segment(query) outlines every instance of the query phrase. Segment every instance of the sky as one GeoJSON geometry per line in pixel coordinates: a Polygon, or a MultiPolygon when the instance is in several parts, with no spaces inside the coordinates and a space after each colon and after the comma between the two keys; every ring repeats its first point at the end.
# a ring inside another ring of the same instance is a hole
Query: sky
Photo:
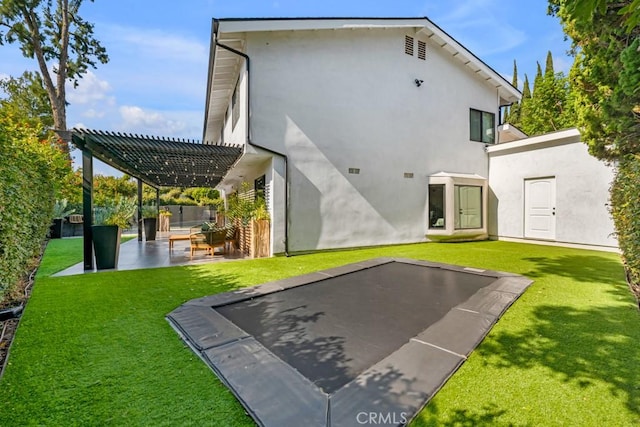
{"type": "MultiPolygon", "coordinates": [[[[513,61],[517,61],[520,86],[527,72],[531,83],[536,73],[536,60],[544,66],[547,50],[552,52],[555,70],[567,73],[573,60],[566,54],[571,44],[565,38],[558,18],[547,15],[547,0],[397,0],[393,1],[335,0],[312,1],[308,0],[191,0],[180,2],[173,0],[96,0],[92,2],[85,0],[79,14],[86,20],[93,23],[95,36],[107,50],[110,60],[87,73],[77,88],[68,88],[68,127],[82,127],[101,130],[200,140],[203,132],[207,71],[212,18],[287,17],[427,17],[508,80],[512,81],[513,61]]],[[[35,60],[24,58],[17,45],[0,45],[0,78],[21,75],[24,71],[38,69],[35,60]]],[[[103,165],[95,164],[95,173],[112,174],[113,170],[103,165]]]]}

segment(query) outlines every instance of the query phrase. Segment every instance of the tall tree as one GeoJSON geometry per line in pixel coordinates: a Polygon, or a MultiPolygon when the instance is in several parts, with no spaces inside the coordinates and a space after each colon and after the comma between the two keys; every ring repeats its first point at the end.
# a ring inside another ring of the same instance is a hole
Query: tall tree
{"type": "Polygon", "coordinates": [[[545,64],[545,68],[544,77],[549,77],[555,75],[554,71],[553,58],[550,50],[549,52],[548,50],[545,64]]]}
{"type": "MultiPolygon", "coordinates": [[[[109,62],[105,49],[93,35],[93,25],[80,17],[78,13],[83,0],[3,0],[0,5],[0,43],[18,43],[24,56],[29,58],[36,59],[45,89],[50,100],[54,127],[58,130],[67,130],[66,107],[66,92],[65,83],[70,80],[75,86],[90,67],[96,68],[97,61],[104,63],[109,62]]],[[[66,142],[60,141],[61,148],[68,153],[69,148],[66,142]]]]}
{"type": "Polygon", "coordinates": [[[571,105],[568,80],[563,73],[554,73],[553,58],[551,52],[547,52],[544,75],[539,62],[532,95],[524,107],[521,115],[520,128],[529,135],[534,135],[554,131],[573,126],[574,117],[571,105]]]}
{"type": "Polygon", "coordinates": [[[522,90],[523,97],[522,95],[523,102],[525,99],[529,99],[531,98],[531,94],[530,85],[527,74],[525,74],[524,82],[523,87],[523,92],[522,90]]]}
{"type": "MultiPolygon", "coordinates": [[[[505,123],[510,123],[514,125],[520,121],[520,102],[515,102],[508,108],[508,113],[504,119],[505,123]]],[[[514,60],[513,65],[513,69],[512,86],[518,89],[518,72],[516,60],[514,60]]]]}
{"type": "Polygon", "coordinates": [[[4,110],[7,115],[10,111],[13,117],[21,117],[22,122],[27,124],[32,128],[40,127],[44,130],[53,126],[53,119],[50,105],[47,94],[43,86],[41,76],[37,73],[28,71],[18,78],[11,77],[7,79],[0,80],[0,89],[5,93],[6,97],[0,100],[0,109],[4,110]]]}
{"type": "Polygon", "coordinates": [[[597,0],[550,0],[550,12],[560,18],[565,32],[572,40],[573,52],[575,59],[570,75],[571,82],[576,101],[578,122],[584,140],[589,146],[591,154],[603,159],[617,159],[627,154],[640,153],[640,90],[633,83],[640,74],[640,70],[634,62],[640,54],[634,42],[640,37],[640,27],[629,25],[639,13],[640,0],[621,0],[616,2],[597,0]]]}
{"type": "Polygon", "coordinates": [[[539,87],[543,77],[541,66],[539,62],[536,62],[537,66],[536,76],[535,74],[533,89],[532,94],[533,92],[533,97],[535,97],[536,89],[536,87],[539,87]]]}

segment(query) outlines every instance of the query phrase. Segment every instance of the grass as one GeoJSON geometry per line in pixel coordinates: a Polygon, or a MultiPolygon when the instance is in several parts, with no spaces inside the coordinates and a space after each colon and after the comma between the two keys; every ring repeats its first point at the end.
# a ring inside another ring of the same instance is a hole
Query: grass
{"type": "Polygon", "coordinates": [[[0,425],[218,425],[237,426],[254,425],[234,397],[181,341],[163,317],[189,299],[379,256],[408,257],[520,273],[536,281],[512,307],[468,360],[414,420],[414,426],[452,426],[501,425],[562,426],[640,425],[640,316],[626,284],[617,254],[502,242],[483,242],[459,244],[418,244],[194,266],[105,273],[65,277],[47,277],[49,273],[66,267],[74,251],[65,241],[48,247],[32,295],[19,327],[6,372],[0,383],[0,425]]]}
{"type": "MultiPolygon", "coordinates": [[[[83,238],[66,238],[64,239],[50,239],[47,245],[46,255],[42,260],[37,272],[37,277],[46,277],[63,270],[83,261],[83,238]]],[[[121,235],[121,243],[134,239],[134,235],[121,235]]]]}

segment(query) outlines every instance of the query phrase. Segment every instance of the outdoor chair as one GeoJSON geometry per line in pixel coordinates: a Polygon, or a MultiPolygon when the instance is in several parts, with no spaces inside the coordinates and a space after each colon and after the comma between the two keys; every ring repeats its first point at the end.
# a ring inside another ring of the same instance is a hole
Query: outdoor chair
{"type": "Polygon", "coordinates": [[[194,252],[201,250],[206,250],[209,254],[213,255],[213,246],[210,245],[208,241],[205,233],[203,233],[201,227],[191,227],[189,236],[190,244],[190,258],[193,259],[194,252]]]}
{"type": "Polygon", "coordinates": [[[226,229],[225,244],[225,251],[233,249],[233,253],[234,252],[239,249],[239,244],[240,228],[233,226],[226,229]]]}
{"type": "Polygon", "coordinates": [[[223,253],[225,251],[227,230],[223,229],[214,229],[204,233],[207,239],[207,243],[214,249],[218,247],[222,248],[223,253]]]}

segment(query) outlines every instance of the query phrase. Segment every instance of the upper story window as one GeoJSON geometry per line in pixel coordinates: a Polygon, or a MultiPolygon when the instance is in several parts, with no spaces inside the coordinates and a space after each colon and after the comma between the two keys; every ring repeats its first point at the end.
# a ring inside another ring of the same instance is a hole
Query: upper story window
{"type": "Polygon", "coordinates": [[[232,130],[235,129],[235,126],[239,119],[240,114],[239,107],[239,84],[240,82],[239,79],[235,87],[232,97],[232,130]]]}
{"type": "Polygon", "coordinates": [[[470,109],[470,140],[491,144],[495,144],[495,114],[474,109],[470,109]]]}

